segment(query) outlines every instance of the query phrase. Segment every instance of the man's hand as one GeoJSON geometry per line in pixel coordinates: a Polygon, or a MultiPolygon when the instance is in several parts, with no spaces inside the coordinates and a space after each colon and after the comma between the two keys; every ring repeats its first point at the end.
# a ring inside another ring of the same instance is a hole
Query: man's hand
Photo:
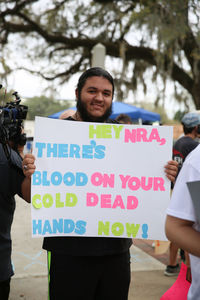
{"type": "Polygon", "coordinates": [[[34,173],[36,168],[34,163],[35,161],[35,157],[31,154],[26,154],[24,157],[22,164],[24,175],[26,176],[22,183],[21,190],[22,188],[22,195],[24,199],[28,202],[32,201],[31,200],[31,177],[33,173],[34,173]]]}
{"type": "Polygon", "coordinates": [[[30,178],[35,171],[36,167],[34,163],[35,162],[35,158],[34,155],[30,154],[26,154],[24,157],[22,164],[23,170],[25,176],[30,178]]]}
{"type": "Polygon", "coordinates": [[[178,162],[172,160],[168,162],[167,165],[164,166],[166,175],[167,177],[171,182],[175,182],[176,177],[178,172],[178,162]]]}

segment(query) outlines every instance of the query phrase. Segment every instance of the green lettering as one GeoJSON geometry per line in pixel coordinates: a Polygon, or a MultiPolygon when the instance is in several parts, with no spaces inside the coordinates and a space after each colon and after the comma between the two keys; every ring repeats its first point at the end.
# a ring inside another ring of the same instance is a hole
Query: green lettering
{"type": "Polygon", "coordinates": [[[123,125],[117,126],[118,125],[113,125],[113,128],[115,132],[115,138],[118,139],[120,138],[120,133],[124,126],[123,125]]]}
{"type": "Polygon", "coordinates": [[[126,227],[127,235],[128,237],[132,237],[131,236],[135,238],[137,234],[140,227],[140,224],[134,224],[134,223],[132,224],[126,223],[126,227]]]}
{"type": "Polygon", "coordinates": [[[72,193],[67,193],[66,196],[65,206],[72,207],[76,205],[78,200],[76,195],[72,193]]]}
{"type": "Polygon", "coordinates": [[[103,234],[109,236],[109,228],[110,222],[105,222],[105,224],[101,221],[99,221],[98,224],[98,235],[102,235],[103,234]]]}
{"type": "Polygon", "coordinates": [[[53,204],[53,198],[51,194],[46,194],[43,196],[42,203],[43,201],[43,206],[46,208],[48,208],[52,206],[53,204]]]}
{"type": "Polygon", "coordinates": [[[63,207],[64,207],[64,201],[63,203],[60,199],[60,193],[56,193],[56,208],[63,207]]]}
{"type": "Polygon", "coordinates": [[[101,126],[99,125],[96,126],[96,128],[94,128],[94,125],[89,125],[89,138],[94,138],[95,133],[96,134],[96,138],[101,138],[101,126]]]}
{"type": "Polygon", "coordinates": [[[114,234],[112,235],[118,236],[122,235],[124,231],[124,227],[122,223],[117,222],[113,224],[111,228],[112,233],[114,234]]]}
{"type": "Polygon", "coordinates": [[[112,129],[111,125],[102,125],[102,138],[112,138],[112,136],[111,129],[112,129]]]}
{"type": "Polygon", "coordinates": [[[41,200],[41,195],[39,194],[35,194],[32,198],[32,202],[33,208],[34,206],[37,210],[38,209],[42,208],[42,203],[37,201],[38,200],[42,201],[41,200]]]}

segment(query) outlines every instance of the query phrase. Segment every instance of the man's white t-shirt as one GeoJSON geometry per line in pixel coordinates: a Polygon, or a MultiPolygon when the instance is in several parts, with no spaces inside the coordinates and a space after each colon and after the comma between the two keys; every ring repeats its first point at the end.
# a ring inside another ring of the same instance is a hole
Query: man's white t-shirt
{"type": "MultiPolygon", "coordinates": [[[[200,181],[200,144],[188,155],[182,167],[175,184],[169,206],[167,210],[167,214],[181,219],[189,220],[194,222],[194,228],[198,231],[200,231],[200,224],[196,222],[196,218],[194,209],[191,197],[186,183],[194,181],[200,181]]],[[[190,255],[190,259],[192,276],[192,283],[188,295],[188,300],[196,300],[200,299],[200,257],[195,257],[197,256],[190,255]]]]}

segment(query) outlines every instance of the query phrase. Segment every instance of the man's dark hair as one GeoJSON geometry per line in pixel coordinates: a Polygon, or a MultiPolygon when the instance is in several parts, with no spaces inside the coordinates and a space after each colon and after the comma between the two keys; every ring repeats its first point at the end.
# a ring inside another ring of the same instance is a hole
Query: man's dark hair
{"type": "Polygon", "coordinates": [[[113,78],[110,73],[103,69],[99,67],[94,67],[85,71],[80,77],[78,81],[77,87],[78,93],[78,97],[80,98],[81,91],[83,87],[85,84],[86,80],[90,77],[96,76],[105,78],[106,79],[112,84],[112,98],[114,94],[114,82],[113,78]]]}
{"type": "Polygon", "coordinates": [[[193,127],[189,127],[185,126],[182,122],[183,128],[183,130],[185,135],[191,133],[192,133],[192,132],[195,128],[197,126],[193,127]]]}

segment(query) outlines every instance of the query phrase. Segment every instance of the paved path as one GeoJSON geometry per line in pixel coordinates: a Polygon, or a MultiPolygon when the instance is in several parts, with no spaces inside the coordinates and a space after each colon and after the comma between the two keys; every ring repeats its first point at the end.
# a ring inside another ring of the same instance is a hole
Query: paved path
{"type": "MultiPolygon", "coordinates": [[[[11,291],[9,300],[47,300],[47,274],[46,251],[42,250],[42,239],[38,238],[31,238],[31,224],[30,220],[31,216],[30,209],[30,205],[19,198],[17,198],[17,205],[12,229],[13,249],[13,253],[12,258],[15,270],[15,274],[11,282],[11,291]]],[[[174,282],[175,278],[164,277],[163,272],[166,266],[158,260],[147,254],[137,247],[133,246],[131,248],[131,264],[132,278],[129,296],[129,300],[158,300],[162,295],[174,282]]]]}

